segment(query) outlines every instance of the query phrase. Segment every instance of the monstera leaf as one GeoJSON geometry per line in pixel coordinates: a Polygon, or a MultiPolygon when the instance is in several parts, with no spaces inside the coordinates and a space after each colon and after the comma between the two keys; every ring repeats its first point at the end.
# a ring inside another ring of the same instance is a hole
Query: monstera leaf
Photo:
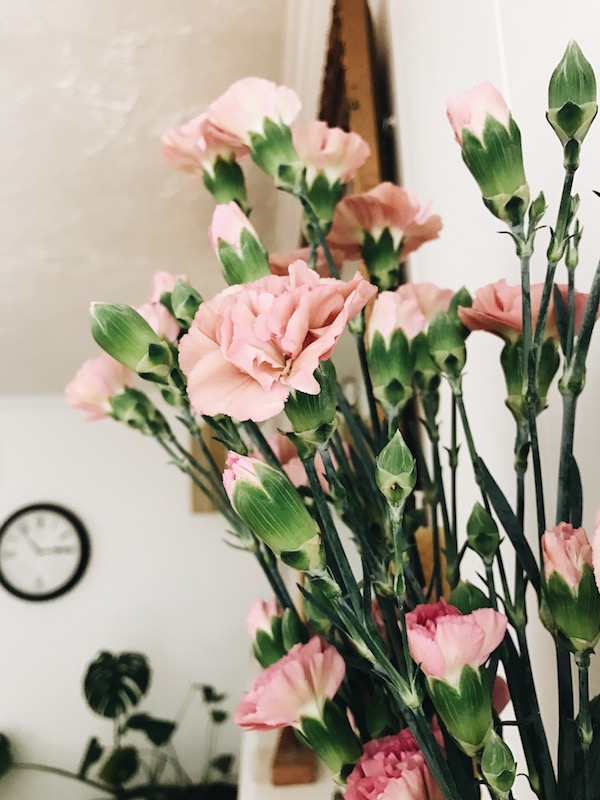
{"type": "Polygon", "coordinates": [[[176,727],[175,723],[168,720],[160,719],[151,716],[145,713],[139,713],[129,717],[126,723],[126,729],[139,730],[145,733],[151,742],[159,747],[165,745],[169,740],[176,727]]]}
{"type": "Polygon", "coordinates": [[[89,706],[94,712],[104,717],[113,719],[119,716],[138,703],[148,690],[150,679],[150,668],[145,656],[141,654],[125,652],[118,655],[103,651],[89,667],[84,679],[84,693],[89,706]]]}
{"type": "Polygon", "coordinates": [[[139,767],[139,760],[137,750],[131,746],[115,748],[104,764],[98,775],[101,780],[112,786],[119,786],[132,778],[136,773],[139,767]]]}

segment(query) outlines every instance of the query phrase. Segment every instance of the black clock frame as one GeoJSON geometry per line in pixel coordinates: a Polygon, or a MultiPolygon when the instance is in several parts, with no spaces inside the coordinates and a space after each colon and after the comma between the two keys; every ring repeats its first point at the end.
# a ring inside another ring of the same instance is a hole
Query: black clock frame
{"type": "Polygon", "coordinates": [[[0,542],[8,529],[17,518],[39,511],[51,511],[65,518],[75,530],[81,546],[78,566],[69,580],[57,589],[43,594],[34,594],[22,591],[16,587],[5,577],[0,559],[0,584],[12,595],[24,600],[35,602],[43,602],[57,598],[67,593],[79,582],[86,570],[89,563],[91,550],[89,535],[86,528],[81,520],[76,514],[65,507],[54,503],[42,502],[23,506],[12,513],[0,526],[0,542]]]}

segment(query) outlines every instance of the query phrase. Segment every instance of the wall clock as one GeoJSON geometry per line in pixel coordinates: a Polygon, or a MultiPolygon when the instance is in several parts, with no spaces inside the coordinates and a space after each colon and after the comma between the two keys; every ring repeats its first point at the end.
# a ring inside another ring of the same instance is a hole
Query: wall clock
{"type": "Polygon", "coordinates": [[[59,505],[48,503],[40,503],[26,506],[15,511],[0,527],[0,584],[15,596],[29,601],[43,601],[57,598],[73,588],[85,572],[90,557],[90,544],[87,532],[82,522],[73,512],[59,505]]]}

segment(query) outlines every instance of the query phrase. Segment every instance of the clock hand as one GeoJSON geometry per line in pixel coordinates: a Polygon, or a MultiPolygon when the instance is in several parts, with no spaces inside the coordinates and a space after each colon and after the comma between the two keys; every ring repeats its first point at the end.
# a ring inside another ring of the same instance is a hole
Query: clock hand
{"type": "Polygon", "coordinates": [[[26,539],[37,554],[42,554],[42,549],[37,543],[31,534],[30,530],[25,530],[24,535],[26,539]]]}
{"type": "Polygon", "coordinates": [[[58,546],[39,548],[39,551],[41,555],[53,554],[57,553],[61,554],[67,553],[71,553],[75,552],[75,548],[73,546],[65,545],[56,545],[58,546]]]}

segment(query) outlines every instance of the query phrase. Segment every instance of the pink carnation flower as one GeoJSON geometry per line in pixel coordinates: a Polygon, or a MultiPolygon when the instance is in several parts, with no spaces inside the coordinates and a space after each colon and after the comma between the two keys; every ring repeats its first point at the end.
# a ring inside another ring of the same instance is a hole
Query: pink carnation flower
{"type": "MultiPolygon", "coordinates": [[[[410,730],[406,728],[397,734],[370,741],[365,745],[363,753],[348,777],[346,790],[344,796],[346,800],[443,800],[444,796],[433,777],[423,754],[410,730]]],[[[440,747],[444,747],[440,729],[435,727],[433,731],[440,747]]]]}
{"type": "MultiPolygon", "coordinates": [[[[463,324],[471,330],[484,330],[502,337],[506,341],[515,341],[522,333],[522,290],[520,285],[507,285],[506,280],[502,279],[477,290],[471,307],[459,307],[458,313],[463,324]]],[[[531,299],[532,321],[534,328],[537,323],[543,290],[543,284],[539,283],[531,285],[531,299]]],[[[554,308],[554,300],[551,294],[545,332],[546,338],[559,339],[554,308]]],[[[587,293],[575,292],[575,332],[580,327],[587,300],[587,293]]],[[[558,288],[566,305],[568,298],[568,287],[560,284],[558,288]]]]}
{"type": "Polygon", "coordinates": [[[469,90],[449,99],[447,103],[447,115],[456,137],[457,142],[462,146],[463,132],[465,128],[481,141],[486,120],[489,115],[496,119],[508,130],[510,118],[510,111],[502,95],[490,82],[486,81],[469,90]]]}
{"type": "Polygon", "coordinates": [[[132,383],[134,373],[103,352],[100,356],[87,360],[80,368],[65,390],[67,402],[72,406],[88,412],[87,421],[95,421],[101,419],[111,414],[111,398],[119,394],[132,383]]]}
{"type": "Polygon", "coordinates": [[[295,125],[292,129],[292,141],[301,163],[306,169],[307,184],[311,186],[318,174],[323,174],[330,185],[337,183],[346,184],[354,178],[358,170],[366,161],[370,155],[369,146],[358,134],[344,131],[340,128],[330,128],[324,121],[313,120],[306,123],[295,125]]]}
{"type": "Polygon", "coordinates": [[[506,708],[511,699],[509,688],[505,679],[498,675],[495,678],[491,697],[492,707],[496,715],[500,715],[502,711],[506,708]]]}
{"type": "Polygon", "coordinates": [[[484,664],[503,639],[507,625],[506,616],[490,608],[477,609],[470,614],[462,615],[459,610],[442,600],[433,605],[420,604],[412,611],[406,614],[406,626],[411,656],[428,678],[437,678],[458,687],[462,670],[466,665],[476,669],[484,664]]]}
{"type": "Polygon", "coordinates": [[[166,131],[161,138],[161,156],[169,165],[184,172],[197,173],[203,170],[212,174],[214,163],[218,158],[229,161],[243,156],[248,152],[248,148],[234,137],[219,129],[209,118],[207,113],[202,113],[184,124],[166,131]]]}
{"type": "MultiPolygon", "coordinates": [[[[288,436],[278,432],[266,436],[268,443],[288,478],[296,488],[309,486],[308,476],[296,449],[288,436]]],[[[317,451],[315,458],[315,466],[320,483],[324,492],[329,492],[329,486],[325,476],[325,469],[321,454],[317,451]]],[[[251,456],[263,461],[262,455],[256,449],[251,456]]],[[[332,459],[334,466],[336,460],[332,459]]]]}
{"type": "Polygon", "coordinates": [[[251,133],[263,134],[265,118],[277,124],[289,126],[297,116],[301,108],[301,102],[296,92],[289,88],[258,77],[247,77],[234,83],[217,99],[208,107],[207,114],[211,122],[221,131],[227,134],[240,144],[251,145],[251,133]]]}
{"type": "Polygon", "coordinates": [[[244,696],[234,715],[235,722],[243,728],[253,730],[271,730],[289,726],[299,727],[302,717],[321,718],[325,701],[333,699],[345,676],[345,662],[336,649],[316,635],[305,644],[297,644],[282,658],[261,674],[250,691],[244,696]]]}
{"type": "Polygon", "coordinates": [[[439,216],[431,214],[429,206],[422,206],[411,192],[388,182],[383,182],[368,192],[347,196],[337,206],[328,240],[332,246],[343,251],[348,259],[357,259],[361,257],[361,247],[367,232],[377,240],[385,229],[389,230],[397,250],[402,243],[402,259],[420,247],[424,242],[437,238],[442,226],[439,216]]]}
{"type": "Polygon", "coordinates": [[[377,290],[358,273],[349,282],[321,278],[301,260],[290,265],[288,276],[267,276],[249,284],[232,286],[201,305],[189,331],[180,341],[179,358],[181,369],[188,378],[188,394],[196,413],[209,415],[226,414],[240,420],[263,421],[281,412],[292,389],[311,394],[319,393],[319,385],[313,375],[320,361],[329,358],[346,325],[366,304],[377,290]]]}
{"type": "MultiPolygon", "coordinates": [[[[283,253],[270,253],[268,258],[269,260],[269,268],[274,275],[287,275],[290,264],[298,260],[308,262],[310,250],[307,246],[283,253]]],[[[321,277],[331,277],[331,272],[326,258],[321,248],[319,248],[317,256],[316,269],[317,274],[321,277]]],[[[331,249],[331,254],[336,267],[339,273],[341,273],[344,260],[344,255],[340,250],[331,249]]]]}
{"type": "Polygon", "coordinates": [[[447,311],[453,295],[452,289],[441,289],[430,283],[415,284],[411,283],[401,284],[395,291],[385,291],[380,293],[374,302],[367,328],[367,345],[371,345],[374,334],[378,331],[385,340],[389,340],[394,332],[399,328],[403,330],[409,340],[425,330],[428,324],[439,310],[447,311]]]}
{"type": "Polygon", "coordinates": [[[259,629],[270,633],[273,619],[282,616],[282,608],[275,597],[268,601],[258,599],[253,603],[248,612],[246,621],[249,635],[254,640],[259,629]]]}
{"type": "Polygon", "coordinates": [[[542,537],[542,545],[545,576],[547,580],[556,571],[572,589],[576,591],[581,581],[583,569],[586,563],[592,568],[592,550],[586,531],[582,528],[574,528],[571,524],[563,522],[546,531],[542,537]]]}

